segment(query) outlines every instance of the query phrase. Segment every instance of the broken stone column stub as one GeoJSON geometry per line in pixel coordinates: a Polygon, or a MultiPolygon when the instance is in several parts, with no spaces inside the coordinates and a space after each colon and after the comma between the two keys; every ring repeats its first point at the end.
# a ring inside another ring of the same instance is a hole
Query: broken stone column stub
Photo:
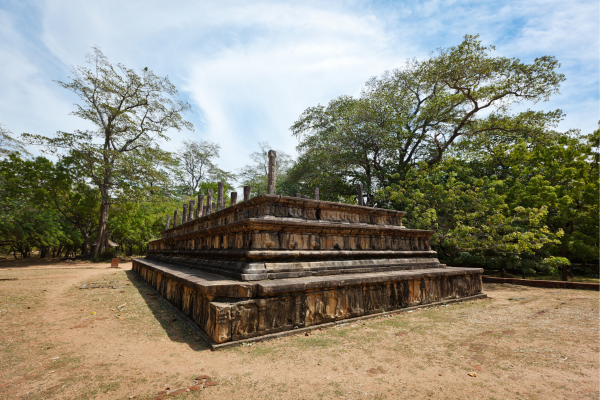
{"type": "Polygon", "coordinates": [[[319,188],[317,187],[315,188],[313,188],[313,200],[319,200],[319,188]]]}
{"type": "Polygon", "coordinates": [[[204,195],[200,194],[198,196],[198,201],[197,214],[196,218],[199,218],[203,216],[204,214],[204,195]]]}
{"type": "Polygon", "coordinates": [[[187,204],[183,204],[182,220],[182,224],[186,223],[187,222],[188,212],[188,206],[187,204]]]}
{"type": "Polygon", "coordinates": [[[230,197],[230,206],[233,206],[237,204],[237,192],[231,192],[230,197]]]}
{"type": "Polygon", "coordinates": [[[194,218],[194,213],[195,201],[190,199],[189,204],[188,214],[189,213],[188,221],[192,221],[194,218]]]}
{"type": "Polygon", "coordinates": [[[295,193],[295,196],[293,197],[300,198],[302,197],[300,193],[295,193]]]}
{"type": "Polygon", "coordinates": [[[167,231],[170,227],[170,216],[171,215],[167,214],[166,219],[166,229],[167,231]]]}
{"type": "Polygon", "coordinates": [[[224,182],[218,182],[217,202],[216,204],[217,210],[218,211],[222,210],[224,207],[224,182]]]}
{"type": "Polygon", "coordinates": [[[178,225],[177,222],[178,210],[175,210],[174,213],[173,223],[173,227],[176,227],[178,225]]]}
{"type": "Polygon", "coordinates": [[[359,207],[364,205],[363,192],[363,187],[362,183],[359,183],[355,186],[357,186],[357,197],[359,207]]]}
{"type": "Polygon", "coordinates": [[[250,200],[251,190],[251,186],[244,186],[243,191],[244,200],[242,201],[246,201],[250,200]]]}
{"type": "Polygon", "coordinates": [[[268,155],[268,182],[267,193],[272,195],[276,195],[276,152],[273,150],[269,150],[268,155]]]}
{"type": "Polygon", "coordinates": [[[213,209],[213,190],[211,189],[207,189],[207,211],[206,215],[211,214],[213,209]]]}

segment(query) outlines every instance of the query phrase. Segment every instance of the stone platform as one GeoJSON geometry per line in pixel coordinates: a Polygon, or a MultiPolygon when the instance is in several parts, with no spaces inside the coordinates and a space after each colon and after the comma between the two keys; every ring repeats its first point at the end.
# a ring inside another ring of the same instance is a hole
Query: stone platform
{"type": "MultiPolygon", "coordinates": [[[[443,301],[481,297],[481,268],[451,268],[439,262],[430,246],[430,239],[434,232],[408,229],[401,224],[404,212],[278,195],[262,195],[207,215],[184,208],[184,216],[195,214],[196,218],[188,217],[180,224],[168,225],[160,240],[151,242],[148,257],[133,261],[133,269],[172,304],[195,323],[217,344],[243,340],[327,323],[443,301]]],[[[210,210],[210,196],[206,208],[199,197],[200,210],[210,210]]]]}
{"type": "Polygon", "coordinates": [[[196,324],[216,343],[236,341],[353,318],[439,302],[482,297],[481,269],[444,267],[419,270],[407,270],[281,279],[249,282],[234,280],[193,268],[183,267],[145,259],[135,259],[133,263],[133,270],[138,274],[173,305],[196,324]]]}

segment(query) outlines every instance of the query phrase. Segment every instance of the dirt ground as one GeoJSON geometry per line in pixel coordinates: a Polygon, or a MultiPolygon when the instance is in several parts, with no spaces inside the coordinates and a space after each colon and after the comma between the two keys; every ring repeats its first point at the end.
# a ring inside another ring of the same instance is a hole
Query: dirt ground
{"type": "Polygon", "coordinates": [[[191,386],[198,375],[208,375],[217,385],[179,395],[176,399],[394,399],[398,398],[469,399],[599,399],[599,293],[591,291],[532,288],[501,284],[485,284],[484,291],[489,299],[420,310],[315,331],[308,336],[300,335],[212,352],[131,269],[131,263],[121,264],[121,269],[110,269],[108,264],[69,264],[53,260],[0,260],[0,399],[150,399],[160,390],[191,386]],[[83,284],[97,283],[98,288],[80,289],[83,284]]]}

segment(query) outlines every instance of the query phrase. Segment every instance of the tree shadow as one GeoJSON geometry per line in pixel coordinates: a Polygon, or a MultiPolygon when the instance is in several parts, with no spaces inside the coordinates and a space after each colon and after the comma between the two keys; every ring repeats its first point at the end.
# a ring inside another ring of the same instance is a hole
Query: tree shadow
{"type": "Polygon", "coordinates": [[[508,291],[506,290],[521,292],[527,292],[533,289],[539,289],[541,288],[536,288],[520,285],[516,285],[504,283],[485,283],[484,281],[483,288],[483,293],[498,292],[508,291]]]}
{"type": "MultiPolygon", "coordinates": [[[[207,350],[211,349],[210,345],[190,327],[186,321],[181,318],[180,312],[175,312],[170,304],[153,288],[142,279],[138,274],[131,270],[124,271],[132,286],[137,289],[146,304],[169,337],[173,341],[187,344],[192,350],[197,351],[207,350]]],[[[195,327],[199,330],[201,328],[195,327]]]]}

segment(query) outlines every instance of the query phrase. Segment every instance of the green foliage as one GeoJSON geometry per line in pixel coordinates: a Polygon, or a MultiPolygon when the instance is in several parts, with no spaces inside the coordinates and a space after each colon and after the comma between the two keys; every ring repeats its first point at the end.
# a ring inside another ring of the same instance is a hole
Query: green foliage
{"type": "Polygon", "coordinates": [[[431,166],[442,161],[444,155],[463,137],[485,136],[494,133],[511,134],[537,127],[551,126],[563,115],[559,110],[549,113],[524,112],[513,116],[509,114],[511,106],[526,101],[534,102],[547,100],[551,94],[557,93],[564,76],[555,72],[559,65],[553,57],[545,56],[535,60],[532,64],[525,64],[514,58],[490,56],[493,46],[486,47],[474,36],[467,35],[459,46],[441,49],[424,61],[410,60],[405,67],[386,72],[381,77],[369,79],[359,97],[343,96],[333,100],[326,106],[308,107],[290,129],[300,141],[298,148],[300,157],[290,174],[304,185],[327,187],[323,193],[335,199],[354,194],[354,183],[363,182],[370,206],[375,204],[374,192],[390,184],[397,174],[403,179],[409,169],[421,161],[431,166]]]}
{"type": "Polygon", "coordinates": [[[590,135],[582,135],[575,131],[561,133],[552,131],[534,132],[523,135],[491,135],[484,137],[465,139],[451,155],[457,158],[448,158],[433,166],[422,163],[408,171],[405,178],[397,181],[378,193],[378,201],[394,208],[406,210],[409,227],[436,230],[433,243],[442,256],[450,257],[451,262],[503,270],[508,269],[517,271],[524,275],[541,271],[556,274],[559,265],[548,256],[561,256],[556,259],[590,263],[598,263],[598,154],[594,148],[598,139],[598,130],[590,135]]]}
{"type": "Polygon", "coordinates": [[[170,203],[161,201],[156,203],[150,202],[134,202],[122,203],[114,206],[111,211],[111,218],[109,221],[109,228],[112,240],[121,245],[121,250],[127,252],[128,256],[134,253],[135,248],[138,254],[145,253],[148,241],[160,238],[160,234],[165,228],[165,216],[171,213],[171,209],[178,206],[173,202],[170,203]]]}
{"type": "Polygon", "coordinates": [[[543,264],[546,268],[546,271],[552,275],[558,275],[559,271],[564,267],[570,266],[571,262],[567,259],[563,257],[555,257],[554,256],[544,259],[543,264]]]}
{"type": "Polygon", "coordinates": [[[77,94],[81,100],[72,114],[96,126],[96,130],[77,130],[73,132],[59,132],[53,137],[38,135],[26,135],[30,142],[45,145],[47,150],[60,156],[67,152],[79,165],[99,191],[101,202],[96,256],[108,245],[107,223],[110,205],[119,200],[134,198],[141,199],[168,183],[168,178],[163,169],[157,168],[157,164],[172,165],[171,154],[161,150],[158,145],[159,140],[169,140],[167,132],[172,129],[192,129],[192,124],[182,118],[181,113],[190,110],[190,104],[177,99],[177,90],[167,77],[159,77],[146,67],[139,74],[118,63],[116,69],[96,46],[93,53],[87,57],[91,68],[76,67],[69,82],[56,82],[62,87],[77,94]]]}
{"type": "Polygon", "coordinates": [[[412,228],[436,230],[431,243],[442,255],[450,258],[451,262],[456,262],[455,257],[460,254],[464,260],[466,253],[480,256],[481,263],[525,271],[531,270],[539,251],[546,245],[557,242],[563,231],[552,233],[545,224],[548,212],[546,208],[527,208],[507,203],[505,182],[493,177],[476,178],[466,163],[451,159],[430,167],[424,162],[409,170],[405,180],[393,184],[378,193],[379,197],[391,203],[393,207],[407,211],[407,225],[412,228]]]}
{"type": "Polygon", "coordinates": [[[215,159],[219,156],[220,147],[218,144],[204,140],[197,141],[183,140],[183,146],[178,149],[177,154],[178,164],[177,179],[182,182],[182,194],[192,196],[198,192],[202,183],[209,181],[219,182],[220,181],[227,182],[228,186],[232,186],[229,182],[235,179],[235,175],[219,168],[216,163],[215,159]]]}
{"type": "Polygon", "coordinates": [[[51,200],[51,194],[47,191],[48,179],[55,170],[54,163],[42,157],[38,157],[32,160],[22,159],[17,153],[12,153],[5,159],[0,161],[0,239],[0,245],[9,247],[14,251],[19,251],[23,257],[27,257],[34,247],[41,248],[62,244],[77,245],[81,243],[81,237],[56,209],[47,205],[51,200]]]}

